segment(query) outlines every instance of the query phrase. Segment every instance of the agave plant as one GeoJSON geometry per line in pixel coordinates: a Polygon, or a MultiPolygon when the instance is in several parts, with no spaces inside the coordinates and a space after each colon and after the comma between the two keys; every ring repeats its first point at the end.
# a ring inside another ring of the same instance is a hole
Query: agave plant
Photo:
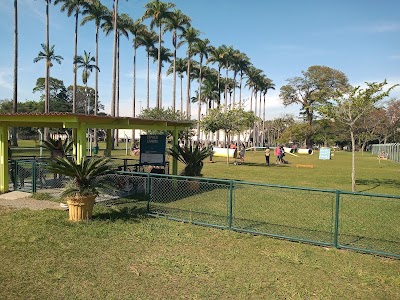
{"type": "Polygon", "coordinates": [[[102,179],[102,175],[110,173],[109,158],[100,157],[82,158],[81,164],[78,164],[75,158],[57,157],[48,164],[47,169],[54,173],[67,176],[71,178],[71,182],[67,185],[65,190],[62,192],[62,196],[83,196],[98,195],[101,188],[106,187],[105,183],[102,179]]]}
{"type": "Polygon", "coordinates": [[[210,150],[205,148],[201,150],[196,147],[192,149],[187,147],[188,146],[182,147],[175,145],[168,151],[170,155],[186,165],[180,174],[184,176],[201,176],[201,172],[203,167],[203,160],[210,155],[210,150]]]}

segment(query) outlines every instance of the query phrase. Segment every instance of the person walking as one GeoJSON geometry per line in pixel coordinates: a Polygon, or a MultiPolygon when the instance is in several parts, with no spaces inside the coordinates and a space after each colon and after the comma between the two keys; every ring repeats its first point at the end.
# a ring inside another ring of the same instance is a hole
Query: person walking
{"type": "Polygon", "coordinates": [[[265,150],[265,155],[266,165],[269,166],[270,164],[270,149],[268,146],[265,150]]]}

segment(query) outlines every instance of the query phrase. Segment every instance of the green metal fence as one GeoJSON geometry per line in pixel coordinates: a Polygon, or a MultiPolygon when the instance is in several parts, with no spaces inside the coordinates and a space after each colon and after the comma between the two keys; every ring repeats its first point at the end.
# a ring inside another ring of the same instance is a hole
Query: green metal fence
{"type": "Polygon", "coordinates": [[[389,144],[375,144],[371,146],[371,150],[372,154],[379,155],[383,152],[386,157],[386,158],[396,162],[400,162],[400,144],[398,143],[391,143],[389,144]]]}
{"type": "MultiPolygon", "coordinates": [[[[275,185],[229,180],[188,177],[138,172],[117,172],[106,175],[110,187],[99,196],[98,201],[103,201],[123,198],[146,202],[148,214],[186,222],[238,231],[339,248],[350,249],[392,257],[400,258],[400,196],[371,194],[275,185]]],[[[68,179],[56,177],[45,170],[46,161],[24,160],[13,162],[13,177],[17,189],[33,192],[44,192],[56,195],[60,194],[68,179]]]]}
{"type": "Polygon", "coordinates": [[[160,216],[176,220],[255,234],[259,234],[297,241],[340,248],[350,249],[392,257],[400,258],[400,197],[396,196],[345,192],[336,190],[326,190],[263,184],[230,180],[222,180],[148,174],[148,180],[149,192],[147,196],[149,215],[160,216]]]}

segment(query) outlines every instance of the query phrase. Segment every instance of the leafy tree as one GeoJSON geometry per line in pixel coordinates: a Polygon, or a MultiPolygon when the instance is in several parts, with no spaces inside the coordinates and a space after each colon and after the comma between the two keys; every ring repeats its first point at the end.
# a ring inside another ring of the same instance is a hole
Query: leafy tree
{"type": "MultiPolygon", "coordinates": [[[[225,144],[227,144],[230,139],[231,135],[236,133],[240,134],[246,130],[254,124],[257,118],[253,112],[244,111],[244,109],[240,108],[234,108],[223,112],[219,109],[213,109],[209,110],[209,114],[201,120],[200,124],[202,129],[206,132],[211,132],[215,133],[219,130],[223,130],[225,133],[225,144]]],[[[229,154],[227,158],[227,164],[229,161],[229,154]]]]}
{"type": "Polygon", "coordinates": [[[377,103],[389,95],[390,93],[397,85],[390,86],[386,91],[383,90],[387,82],[386,81],[379,83],[374,82],[372,83],[366,83],[367,87],[363,89],[359,86],[349,88],[348,92],[332,99],[326,103],[323,107],[320,108],[320,112],[329,118],[331,118],[336,122],[340,122],[346,126],[351,138],[352,158],[352,172],[351,176],[352,186],[352,191],[356,192],[355,153],[355,134],[357,122],[365,115],[374,110],[377,103]]]}
{"type": "Polygon", "coordinates": [[[381,110],[385,113],[384,114],[381,126],[378,128],[380,136],[380,140],[384,143],[391,142],[399,142],[400,134],[400,99],[391,99],[386,103],[386,107],[381,110]]]}
{"type": "MultiPolygon", "coordinates": [[[[175,111],[170,108],[160,108],[154,107],[156,108],[150,108],[142,110],[141,115],[140,113],[139,118],[150,119],[160,120],[175,121],[189,121],[185,115],[179,111],[175,111]]],[[[147,130],[146,133],[151,134],[164,134],[168,137],[172,136],[172,131],[147,130]]],[[[183,138],[185,134],[184,132],[180,132],[179,134],[179,138],[183,138]]],[[[192,135],[192,131],[190,131],[189,134],[192,135]]]]}
{"type": "MultiPolygon", "coordinates": [[[[307,71],[302,71],[302,76],[293,77],[288,79],[288,84],[281,87],[279,96],[285,106],[296,104],[301,105],[301,114],[304,115],[306,121],[312,126],[315,113],[317,112],[318,106],[322,105],[339,93],[344,93],[349,86],[348,80],[345,74],[341,71],[324,66],[316,66],[308,67],[307,71]]],[[[308,137],[307,144],[312,144],[308,137]]]]}
{"type": "MultiPolygon", "coordinates": [[[[51,107],[53,111],[62,112],[70,112],[72,108],[72,101],[68,94],[66,87],[64,85],[63,81],[56,78],[50,77],[49,80],[49,107],[51,107]]],[[[34,87],[33,92],[40,92],[45,93],[45,78],[38,78],[36,82],[36,86],[34,87]]],[[[45,95],[40,96],[43,102],[45,95]]]]}

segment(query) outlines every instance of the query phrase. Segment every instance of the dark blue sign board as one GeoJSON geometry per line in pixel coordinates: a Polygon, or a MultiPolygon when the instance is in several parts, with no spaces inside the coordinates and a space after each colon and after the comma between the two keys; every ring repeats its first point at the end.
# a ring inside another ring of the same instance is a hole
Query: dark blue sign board
{"type": "Polygon", "coordinates": [[[322,160],[327,160],[331,159],[331,149],[328,147],[323,147],[319,149],[319,159],[322,160]]]}
{"type": "Polygon", "coordinates": [[[141,135],[140,140],[140,164],[147,165],[164,165],[165,163],[166,139],[166,135],[141,135]]]}

